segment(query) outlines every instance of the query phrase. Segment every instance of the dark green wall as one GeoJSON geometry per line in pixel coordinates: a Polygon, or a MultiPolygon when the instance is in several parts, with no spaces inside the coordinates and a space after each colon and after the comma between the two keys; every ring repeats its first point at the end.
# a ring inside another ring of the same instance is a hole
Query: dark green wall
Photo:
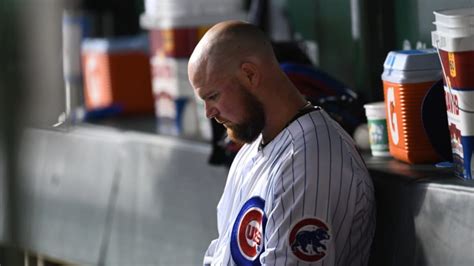
{"type": "Polygon", "coordinates": [[[466,7],[474,7],[474,0],[405,0],[394,1],[396,30],[395,34],[396,38],[396,49],[402,49],[404,40],[408,40],[414,49],[416,47],[416,43],[419,42],[426,45],[426,47],[431,47],[431,31],[435,31],[435,26],[433,25],[434,17],[433,11],[437,10],[461,8],[466,7]]]}
{"type": "Polygon", "coordinates": [[[385,33],[384,28],[393,28],[391,21],[393,20],[391,15],[393,7],[387,2],[370,1],[366,0],[354,1],[354,9],[351,13],[351,1],[343,0],[322,0],[318,1],[287,1],[289,19],[295,32],[299,33],[306,39],[315,40],[318,46],[319,67],[344,82],[352,88],[364,99],[371,99],[384,97],[380,91],[380,77],[382,59],[388,51],[393,39],[385,33]],[[360,25],[353,34],[352,24],[353,18],[358,19],[360,25]]]}
{"type": "Polygon", "coordinates": [[[474,6],[474,0],[323,0],[304,0],[294,1],[286,0],[289,21],[294,31],[307,40],[315,40],[318,46],[319,67],[344,82],[355,90],[364,101],[375,101],[383,99],[381,76],[383,69],[383,61],[389,51],[402,49],[405,40],[410,43],[412,48],[416,48],[417,43],[426,47],[431,47],[431,37],[430,32],[435,29],[433,23],[434,18],[433,11],[436,10],[474,6]],[[351,17],[359,17],[359,38],[353,38],[351,17]]]}
{"type": "MultiPolygon", "coordinates": [[[[13,191],[17,188],[16,171],[18,135],[21,118],[20,114],[22,111],[20,105],[23,94],[23,82],[24,78],[21,71],[22,65],[22,57],[20,51],[20,45],[22,41],[19,31],[19,8],[26,0],[1,0],[0,5],[0,106],[0,184],[0,229],[0,243],[12,245],[16,244],[17,237],[18,211],[17,205],[18,201],[13,191]]],[[[0,245],[0,265],[17,265],[21,256],[16,250],[0,245]]]]}

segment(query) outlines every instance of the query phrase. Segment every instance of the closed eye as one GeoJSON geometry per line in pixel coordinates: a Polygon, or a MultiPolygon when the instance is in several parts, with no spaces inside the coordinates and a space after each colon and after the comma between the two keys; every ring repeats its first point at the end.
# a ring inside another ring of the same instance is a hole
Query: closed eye
{"type": "Polygon", "coordinates": [[[212,94],[206,97],[206,100],[209,101],[213,101],[217,100],[219,94],[217,93],[213,93],[215,94],[212,94]]]}

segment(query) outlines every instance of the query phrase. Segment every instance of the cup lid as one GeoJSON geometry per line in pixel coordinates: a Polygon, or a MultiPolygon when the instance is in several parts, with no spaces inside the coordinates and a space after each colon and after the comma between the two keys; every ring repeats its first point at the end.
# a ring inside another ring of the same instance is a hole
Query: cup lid
{"type": "Polygon", "coordinates": [[[470,51],[474,51],[474,35],[465,37],[455,37],[449,36],[437,31],[431,32],[432,42],[433,47],[437,47],[439,49],[449,52],[457,52],[470,51]]]}
{"type": "Polygon", "coordinates": [[[474,7],[470,8],[452,9],[446,10],[442,10],[434,11],[435,18],[436,22],[438,22],[449,25],[455,27],[461,27],[465,26],[474,25],[474,7]]]}
{"type": "Polygon", "coordinates": [[[385,106],[385,102],[383,101],[379,101],[381,102],[377,102],[369,103],[365,104],[364,107],[366,112],[366,116],[369,118],[384,118],[386,117],[385,106]]]}

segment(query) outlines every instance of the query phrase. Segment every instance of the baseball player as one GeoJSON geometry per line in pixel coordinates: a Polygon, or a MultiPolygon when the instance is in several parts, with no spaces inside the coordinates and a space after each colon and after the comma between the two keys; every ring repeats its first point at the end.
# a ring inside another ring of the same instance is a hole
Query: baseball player
{"type": "Polygon", "coordinates": [[[232,164],[224,191],[217,208],[218,238],[212,241],[204,257],[204,265],[367,265],[375,226],[373,185],[364,163],[349,136],[325,111],[308,103],[281,70],[266,36],[256,26],[238,21],[226,21],[216,25],[207,32],[196,47],[189,61],[188,70],[190,81],[198,96],[204,100],[207,116],[224,125],[232,140],[244,143],[232,164]]]}

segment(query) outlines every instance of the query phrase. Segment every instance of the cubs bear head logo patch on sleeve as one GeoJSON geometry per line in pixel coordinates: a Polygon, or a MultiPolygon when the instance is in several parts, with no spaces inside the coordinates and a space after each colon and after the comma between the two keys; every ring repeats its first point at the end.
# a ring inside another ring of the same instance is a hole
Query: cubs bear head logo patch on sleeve
{"type": "Polygon", "coordinates": [[[260,265],[259,257],[264,248],[263,240],[264,238],[264,232],[266,221],[266,217],[264,211],[264,207],[265,201],[259,197],[252,197],[246,202],[245,202],[238,215],[233,225],[231,239],[231,252],[233,260],[239,265],[260,265]]]}
{"type": "Polygon", "coordinates": [[[292,252],[298,259],[304,262],[316,262],[322,259],[326,256],[327,245],[331,237],[329,227],[322,221],[316,218],[307,218],[299,221],[292,228],[289,237],[289,245],[292,252]]]}

